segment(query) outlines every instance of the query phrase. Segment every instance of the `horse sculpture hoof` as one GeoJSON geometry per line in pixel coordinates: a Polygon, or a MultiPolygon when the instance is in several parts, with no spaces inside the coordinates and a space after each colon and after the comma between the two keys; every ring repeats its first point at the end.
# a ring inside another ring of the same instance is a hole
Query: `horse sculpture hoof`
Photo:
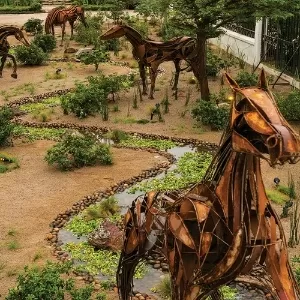
{"type": "Polygon", "coordinates": [[[10,75],[12,76],[11,77],[15,79],[17,79],[17,75],[18,74],[14,73],[10,75]]]}

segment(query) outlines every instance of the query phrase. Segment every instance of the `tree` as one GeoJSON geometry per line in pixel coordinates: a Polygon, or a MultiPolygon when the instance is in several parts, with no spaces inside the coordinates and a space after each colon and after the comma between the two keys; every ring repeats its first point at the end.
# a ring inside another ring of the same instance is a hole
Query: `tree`
{"type": "MultiPolygon", "coordinates": [[[[193,72],[199,82],[201,94],[201,98],[205,100],[209,100],[209,92],[208,81],[206,73],[206,41],[210,38],[219,36],[222,32],[222,26],[235,22],[248,21],[256,17],[285,18],[291,15],[291,12],[299,10],[300,4],[298,0],[209,0],[165,0],[164,5],[169,2],[169,13],[168,20],[173,26],[185,31],[188,30],[192,36],[196,37],[196,49],[195,54],[190,61],[193,72]]],[[[158,0],[140,0],[143,2],[148,2],[148,6],[153,1],[156,8],[158,0]]]]}

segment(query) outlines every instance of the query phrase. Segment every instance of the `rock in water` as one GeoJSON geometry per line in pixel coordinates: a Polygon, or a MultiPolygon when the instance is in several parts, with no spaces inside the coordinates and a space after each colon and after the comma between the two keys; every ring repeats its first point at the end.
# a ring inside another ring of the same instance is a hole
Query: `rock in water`
{"type": "Polygon", "coordinates": [[[115,251],[119,251],[122,249],[123,245],[123,231],[115,224],[110,221],[107,220],[100,224],[98,228],[88,236],[88,242],[97,249],[103,249],[115,251]]]}

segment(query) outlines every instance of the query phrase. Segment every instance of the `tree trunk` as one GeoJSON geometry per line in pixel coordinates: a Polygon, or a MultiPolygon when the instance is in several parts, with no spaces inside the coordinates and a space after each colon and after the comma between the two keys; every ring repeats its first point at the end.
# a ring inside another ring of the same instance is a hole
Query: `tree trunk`
{"type": "Polygon", "coordinates": [[[197,55],[193,58],[191,60],[191,66],[194,74],[199,83],[200,89],[201,99],[208,101],[210,100],[210,96],[209,92],[208,81],[206,73],[206,37],[202,35],[198,34],[197,33],[197,38],[196,43],[197,55]]]}

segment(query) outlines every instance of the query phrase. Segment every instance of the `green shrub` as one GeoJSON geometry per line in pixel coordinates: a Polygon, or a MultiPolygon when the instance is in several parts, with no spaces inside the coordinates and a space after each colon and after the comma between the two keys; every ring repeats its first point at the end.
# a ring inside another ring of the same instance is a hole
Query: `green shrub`
{"type": "Polygon", "coordinates": [[[57,264],[48,262],[45,266],[41,268],[36,267],[30,268],[26,265],[24,273],[19,275],[17,281],[17,286],[14,288],[9,290],[9,295],[4,299],[9,300],[32,300],[36,299],[51,300],[55,299],[57,300],[61,300],[65,299],[65,294],[67,293],[71,295],[73,300],[87,300],[91,299],[91,295],[94,288],[90,285],[83,288],[76,289],[75,287],[74,280],[70,278],[66,279],[61,278],[61,274],[68,274],[71,268],[71,264],[57,264]]]}
{"type": "Polygon", "coordinates": [[[100,75],[93,77],[94,76],[88,77],[88,84],[78,83],[76,84],[76,88],[74,93],[64,96],[61,104],[65,114],[70,112],[74,113],[77,117],[82,118],[98,113],[102,115],[103,120],[108,120],[108,95],[111,93],[115,93],[122,89],[126,89],[133,85],[133,77],[125,75],[116,75],[108,76],[100,75]]]}
{"type": "Polygon", "coordinates": [[[24,25],[25,31],[29,33],[36,34],[41,34],[43,31],[43,26],[41,25],[43,21],[44,20],[33,18],[31,18],[25,22],[24,25]]]}
{"type": "Polygon", "coordinates": [[[227,63],[220,57],[212,52],[212,51],[208,49],[207,52],[206,71],[208,76],[212,76],[214,77],[225,67],[227,63]]]}
{"type": "Polygon", "coordinates": [[[64,171],[85,166],[89,166],[99,164],[105,165],[112,164],[112,158],[109,147],[107,145],[99,143],[90,137],[72,134],[67,134],[61,142],[58,143],[48,150],[45,159],[49,165],[57,165],[59,169],[64,171]]]}
{"type": "Polygon", "coordinates": [[[50,52],[54,50],[56,46],[56,41],[55,37],[51,34],[38,34],[40,35],[36,35],[32,43],[33,43],[40,48],[45,52],[50,52]]]}
{"type": "Polygon", "coordinates": [[[0,173],[4,173],[11,170],[18,168],[19,168],[19,164],[17,159],[16,158],[11,156],[7,154],[2,152],[1,154],[0,152],[0,173]]]}
{"type": "Polygon", "coordinates": [[[105,51],[103,47],[102,49],[93,50],[93,51],[89,53],[85,53],[80,56],[80,61],[86,65],[92,64],[95,66],[95,70],[97,71],[100,63],[103,62],[105,62],[109,60],[109,56],[108,52],[105,51]]]}
{"type": "Polygon", "coordinates": [[[104,21],[104,16],[101,12],[96,15],[92,17],[90,13],[86,13],[86,21],[88,25],[88,27],[86,27],[81,23],[78,24],[75,29],[76,33],[75,39],[76,41],[85,45],[92,45],[96,47],[97,48],[101,43],[100,37],[102,30],[102,25],[104,21]]]}
{"type": "Polygon", "coordinates": [[[239,72],[236,77],[235,80],[241,88],[242,87],[256,86],[256,85],[258,81],[258,75],[254,73],[250,73],[246,71],[243,70],[239,72]]]}
{"type": "Polygon", "coordinates": [[[6,107],[2,107],[0,110],[0,147],[6,145],[12,133],[13,129],[13,125],[10,120],[13,116],[12,110],[6,107]]]}
{"type": "Polygon", "coordinates": [[[33,1],[30,5],[30,10],[33,11],[40,11],[42,9],[42,5],[41,2],[37,1],[33,1]]]}
{"type": "Polygon", "coordinates": [[[277,102],[279,109],[286,120],[291,121],[299,121],[300,119],[300,91],[298,90],[293,90],[286,98],[284,97],[278,97],[277,102]]]}
{"type": "Polygon", "coordinates": [[[211,101],[204,101],[202,100],[198,101],[195,108],[193,108],[192,113],[193,118],[194,118],[203,125],[207,125],[211,127],[212,130],[221,130],[225,128],[228,122],[229,118],[230,109],[226,104],[221,106],[217,105],[217,103],[222,102],[219,98],[220,94],[215,95],[211,94],[211,101]]]}
{"type": "Polygon", "coordinates": [[[20,45],[15,48],[15,51],[17,60],[26,65],[40,65],[45,61],[47,57],[47,56],[46,52],[45,54],[42,49],[33,43],[29,46],[20,45]]]}

